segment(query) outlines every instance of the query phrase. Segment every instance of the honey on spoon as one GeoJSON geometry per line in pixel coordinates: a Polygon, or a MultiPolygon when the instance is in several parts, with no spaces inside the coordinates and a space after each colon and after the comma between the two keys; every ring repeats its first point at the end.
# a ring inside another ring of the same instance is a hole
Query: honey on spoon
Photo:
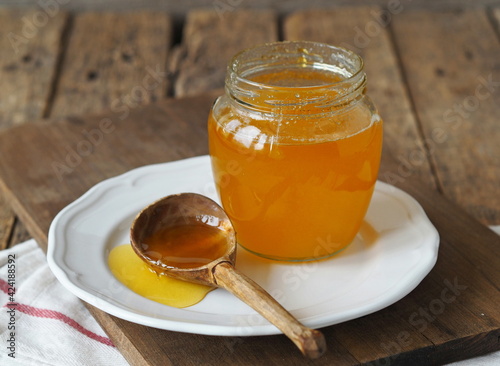
{"type": "Polygon", "coordinates": [[[236,270],[233,266],[236,254],[236,234],[228,217],[219,205],[207,197],[193,193],[184,193],[165,197],[143,209],[134,220],[130,232],[131,246],[138,256],[156,271],[170,277],[204,285],[222,287],[234,294],[267,319],[292,340],[304,355],[311,358],[319,358],[326,350],[326,344],[322,332],[306,327],[299,322],[262,288],[252,280],[236,270]]]}

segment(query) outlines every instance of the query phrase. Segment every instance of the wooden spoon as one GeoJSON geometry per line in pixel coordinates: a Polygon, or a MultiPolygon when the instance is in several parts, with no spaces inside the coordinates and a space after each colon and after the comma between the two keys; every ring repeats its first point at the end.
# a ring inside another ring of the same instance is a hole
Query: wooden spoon
{"type": "Polygon", "coordinates": [[[204,196],[193,193],[184,193],[165,197],[144,208],[137,216],[132,224],[130,232],[131,244],[137,255],[156,270],[168,276],[187,281],[224,288],[238,297],[258,312],[291,339],[305,356],[314,359],[320,357],[326,350],[326,344],[323,334],[319,331],[305,327],[286,310],[262,288],[252,280],[234,268],[234,263],[236,255],[236,233],[228,217],[222,208],[214,201],[204,196]],[[146,240],[158,232],[177,228],[182,225],[199,226],[210,226],[223,235],[222,244],[223,255],[217,258],[206,259],[208,263],[190,268],[180,268],[169,263],[167,256],[159,255],[158,251],[152,251],[146,240]]]}

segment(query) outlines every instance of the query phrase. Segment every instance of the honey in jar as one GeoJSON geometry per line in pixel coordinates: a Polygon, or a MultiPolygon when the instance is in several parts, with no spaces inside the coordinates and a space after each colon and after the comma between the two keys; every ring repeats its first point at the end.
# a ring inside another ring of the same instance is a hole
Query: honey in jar
{"type": "Polygon", "coordinates": [[[370,99],[365,95],[366,81],[362,59],[351,51],[319,43],[298,41],[266,44],[242,52],[235,56],[228,66],[225,95],[218,98],[211,111],[208,122],[209,146],[215,182],[222,204],[235,228],[239,245],[258,255],[275,260],[296,261],[321,259],[339,252],[351,243],[359,230],[371,199],[379,168],[382,144],[382,121],[370,99]]]}

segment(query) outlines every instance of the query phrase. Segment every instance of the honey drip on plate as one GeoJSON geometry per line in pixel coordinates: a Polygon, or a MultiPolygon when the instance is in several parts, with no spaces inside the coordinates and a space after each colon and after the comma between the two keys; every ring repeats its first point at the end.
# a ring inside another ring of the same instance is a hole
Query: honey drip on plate
{"type": "Polygon", "coordinates": [[[130,244],[125,244],[116,247],[111,250],[108,259],[108,264],[114,276],[122,283],[130,289],[140,295],[154,301],[170,306],[180,308],[188,307],[196,304],[202,300],[214,287],[212,287],[186,282],[155,273],[148,265],[135,254],[130,244]]]}

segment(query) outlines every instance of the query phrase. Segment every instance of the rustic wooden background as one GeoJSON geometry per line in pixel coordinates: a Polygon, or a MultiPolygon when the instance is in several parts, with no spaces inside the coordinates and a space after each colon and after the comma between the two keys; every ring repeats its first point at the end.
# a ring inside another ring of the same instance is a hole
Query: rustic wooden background
{"type": "MultiPolygon", "coordinates": [[[[386,123],[386,147],[401,160],[401,178],[419,177],[454,200],[484,224],[500,224],[498,189],[499,178],[498,127],[494,117],[499,115],[498,93],[493,92],[472,111],[449,111],[473,95],[482,78],[499,79],[499,37],[500,1],[484,0],[471,2],[463,0],[419,1],[398,2],[403,12],[391,15],[386,26],[370,29],[366,27],[374,21],[376,12],[389,6],[390,2],[378,0],[368,2],[381,7],[344,7],[345,3],[366,5],[367,1],[259,1],[229,0],[176,2],[172,1],[56,1],[39,2],[34,8],[21,7],[29,1],[4,1],[0,3],[17,7],[0,7],[1,48],[0,59],[0,130],[39,119],[96,112],[104,109],[123,110],[171,96],[177,97],[199,93],[222,86],[227,59],[237,50],[260,42],[301,38],[341,44],[360,52],[366,59],[370,93],[378,104],[386,123]],[[121,12],[98,12],[80,11],[91,9],[109,9],[130,10],[140,6],[149,10],[121,12]],[[148,74],[156,75],[159,82],[146,88],[141,86],[148,74]],[[450,113],[451,123],[443,122],[446,111],[450,113]],[[205,10],[190,10],[192,6],[205,6],[205,10]],[[376,97],[384,93],[393,97],[376,97]]],[[[0,248],[6,248],[30,236],[0,194],[0,248]]]]}
{"type": "MultiPolygon", "coordinates": [[[[41,5],[55,2],[39,1],[31,8],[6,6],[0,9],[0,81],[0,130],[8,132],[0,135],[0,150],[23,156],[23,147],[9,144],[9,140],[26,141],[25,155],[37,156],[37,147],[48,143],[47,136],[59,141],[67,138],[60,131],[74,129],[71,139],[79,138],[79,123],[89,123],[95,119],[80,115],[108,110],[125,123],[141,120],[141,105],[150,104],[150,113],[168,108],[172,122],[187,119],[192,123],[203,121],[206,110],[188,110],[187,105],[209,106],[211,99],[205,95],[156,105],[151,104],[166,97],[184,97],[222,88],[226,62],[238,50],[256,43],[282,39],[309,39],[347,46],[364,56],[369,81],[368,92],[378,106],[385,122],[384,149],[397,160],[386,163],[380,179],[403,186],[417,180],[455,202],[483,224],[500,225],[500,124],[500,1],[354,1],[326,2],[220,0],[175,2],[149,1],[138,11],[139,2],[131,0],[100,2],[70,0],[63,6],[48,8],[41,5]],[[204,10],[191,8],[192,4],[205,6],[204,10]],[[391,4],[399,4],[398,10],[391,12],[391,4]],[[37,134],[46,139],[38,144],[37,134]],[[10,126],[24,125],[9,132],[10,126]]],[[[451,210],[434,193],[419,197],[445,236],[441,248],[446,254],[419,288],[402,301],[376,314],[328,329],[337,356],[349,365],[357,360],[382,360],[388,356],[379,346],[378,336],[392,337],[403,329],[411,331],[418,343],[401,349],[403,353],[413,352],[411,358],[434,352],[435,359],[446,360],[470,357],[498,347],[498,311],[484,312],[498,296],[498,251],[493,247],[499,239],[468,216],[451,210]],[[471,288],[422,335],[405,322],[413,310],[426,305],[440,293],[443,279],[455,274],[471,288]]],[[[12,208],[12,203],[41,242],[46,240],[46,231],[54,212],[49,210],[56,201],[58,210],[74,198],[71,188],[80,193],[96,179],[115,174],[129,165],[131,161],[114,156],[115,167],[82,178],[76,172],[59,187],[20,197],[15,195],[31,188],[17,187],[15,194],[0,195],[0,248],[8,247],[31,236],[12,208]],[[35,223],[26,212],[43,220],[35,223]],[[6,196],[17,198],[8,203],[6,196]]],[[[160,349],[172,360],[184,359],[184,354],[176,349],[183,342],[193,342],[201,358],[219,362],[224,346],[219,339],[157,331],[133,325],[91,309],[129,359],[158,359],[160,349]],[[158,347],[147,347],[149,341],[158,347]]],[[[54,173],[27,169],[16,176],[0,176],[0,188],[10,194],[9,186],[1,181],[22,182],[25,173],[31,184],[54,182],[54,173]]],[[[244,354],[227,356],[223,361],[230,365],[238,357],[255,357],[255,350],[266,349],[268,339],[257,337],[238,348],[244,354]]],[[[189,153],[204,154],[204,142],[196,141],[189,153]]],[[[273,337],[279,350],[287,349],[280,337],[273,337]]],[[[12,173],[11,164],[0,164],[2,172],[12,173]]],[[[148,156],[134,159],[134,166],[144,163],[148,156]]],[[[53,149],[64,155],[65,147],[60,144],[53,149]]],[[[119,133],[109,137],[119,144],[119,133]]],[[[91,164],[81,164],[81,169],[92,169],[91,164]]],[[[174,158],[177,152],[173,147],[169,157],[174,158]]],[[[154,138],[174,139],[164,134],[154,138]]],[[[120,151],[128,148],[121,142],[120,151]]],[[[273,354],[273,361],[282,356],[273,354]]]]}
{"type": "MultiPolygon", "coordinates": [[[[257,9],[271,9],[281,13],[285,13],[308,8],[327,8],[340,5],[356,6],[363,5],[388,6],[389,0],[271,0],[184,0],[180,1],[174,0],[65,0],[56,0],[65,10],[76,11],[105,11],[109,10],[116,11],[125,11],[142,9],[166,11],[175,17],[184,18],[186,13],[194,8],[205,7],[211,7],[215,4],[227,4],[233,6],[257,9]]],[[[498,0],[402,0],[401,2],[414,8],[418,7],[435,8],[455,6],[469,7],[498,5],[498,0]]],[[[0,0],[0,6],[19,7],[33,6],[34,0],[0,0]]],[[[44,3],[51,0],[40,1],[44,3]]]]}

